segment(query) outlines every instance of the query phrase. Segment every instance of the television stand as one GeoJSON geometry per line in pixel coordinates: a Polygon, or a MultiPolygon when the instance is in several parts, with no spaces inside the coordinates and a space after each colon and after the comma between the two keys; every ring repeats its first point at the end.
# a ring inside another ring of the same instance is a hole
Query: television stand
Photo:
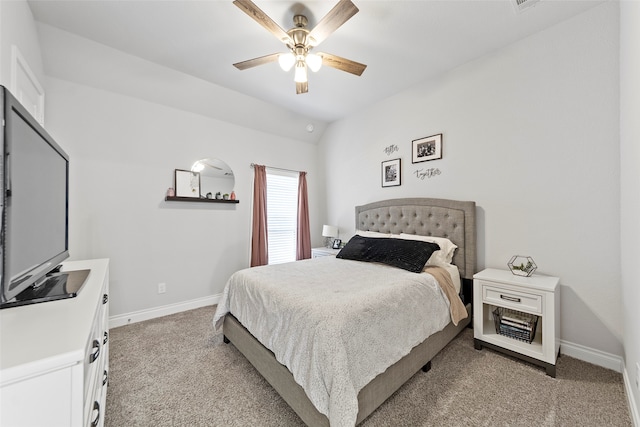
{"type": "Polygon", "coordinates": [[[60,265],[50,273],[46,277],[42,282],[26,289],[15,297],[15,301],[10,301],[3,304],[1,308],[7,308],[52,301],[69,298],[73,298],[77,296],[89,276],[90,270],[77,270],[60,272],[60,265]]]}

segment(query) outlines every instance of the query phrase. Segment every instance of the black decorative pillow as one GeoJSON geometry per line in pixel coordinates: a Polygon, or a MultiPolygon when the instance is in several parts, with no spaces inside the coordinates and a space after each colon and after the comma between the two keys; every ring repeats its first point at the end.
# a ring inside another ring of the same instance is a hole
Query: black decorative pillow
{"type": "Polygon", "coordinates": [[[432,254],[440,248],[438,244],[430,242],[389,238],[369,238],[355,235],[336,256],[338,258],[368,262],[379,262],[406,270],[412,272],[418,273],[422,271],[426,263],[432,254]]]}

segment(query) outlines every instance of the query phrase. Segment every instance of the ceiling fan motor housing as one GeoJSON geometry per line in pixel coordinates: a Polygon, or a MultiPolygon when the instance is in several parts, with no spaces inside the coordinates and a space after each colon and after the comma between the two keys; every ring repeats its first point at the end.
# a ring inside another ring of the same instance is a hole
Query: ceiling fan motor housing
{"type": "Polygon", "coordinates": [[[293,20],[295,27],[289,30],[287,33],[291,39],[292,43],[287,46],[297,55],[304,55],[311,47],[312,41],[310,36],[309,38],[309,31],[305,28],[308,22],[307,18],[303,15],[295,15],[293,20]]]}

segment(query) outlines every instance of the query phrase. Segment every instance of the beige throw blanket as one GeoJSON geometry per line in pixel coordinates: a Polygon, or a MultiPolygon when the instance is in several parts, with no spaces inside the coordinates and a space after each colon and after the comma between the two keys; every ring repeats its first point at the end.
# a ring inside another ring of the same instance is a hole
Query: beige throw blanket
{"type": "Polygon", "coordinates": [[[273,352],[277,360],[291,371],[296,382],[301,385],[310,400],[319,411],[327,416],[332,427],[354,426],[358,411],[357,393],[374,378],[410,352],[410,350],[434,333],[440,331],[451,321],[450,304],[443,289],[429,273],[418,274],[379,264],[322,257],[304,261],[245,269],[235,273],[228,281],[214,316],[214,324],[220,328],[225,315],[231,312],[256,339],[273,352]]]}
{"type": "Polygon", "coordinates": [[[458,295],[450,275],[444,268],[436,266],[426,266],[424,272],[431,274],[437,281],[446,295],[450,303],[450,313],[453,324],[457,326],[460,321],[468,316],[467,310],[458,295]]]}

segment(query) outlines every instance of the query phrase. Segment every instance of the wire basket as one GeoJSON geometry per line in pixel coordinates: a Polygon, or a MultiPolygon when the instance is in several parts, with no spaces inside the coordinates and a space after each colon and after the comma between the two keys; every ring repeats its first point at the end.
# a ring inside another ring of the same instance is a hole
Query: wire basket
{"type": "Polygon", "coordinates": [[[511,338],[529,343],[534,339],[539,316],[534,315],[500,307],[496,307],[493,311],[496,333],[511,338]]]}

